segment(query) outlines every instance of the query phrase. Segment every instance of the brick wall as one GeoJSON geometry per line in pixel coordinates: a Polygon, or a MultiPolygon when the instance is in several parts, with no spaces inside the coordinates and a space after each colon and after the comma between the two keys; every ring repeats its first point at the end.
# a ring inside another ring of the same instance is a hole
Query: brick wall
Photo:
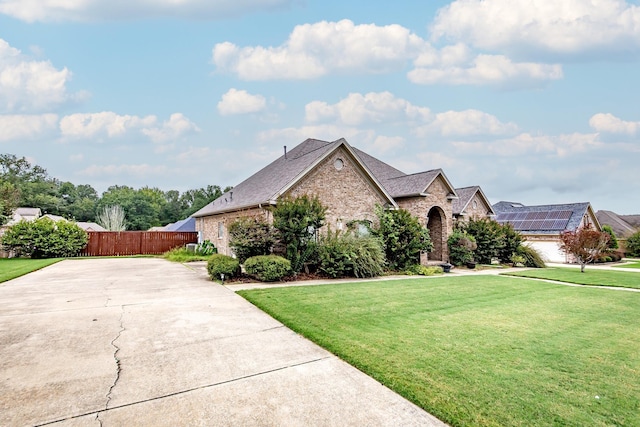
{"type": "Polygon", "coordinates": [[[401,199],[397,201],[400,207],[408,211],[419,219],[423,225],[428,226],[427,222],[431,209],[437,207],[441,217],[441,221],[438,226],[434,226],[433,219],[430,229],[430,233],[431,239],[434,244],[434,251],[428,255],[428,259],[432,261],[448,261],[448,248],[446,242],[453,229],[453,222],[452,203],[447,197],[450,192],[443,178],[439,175],[427,189],[427,196],[401,199]]]}
{"type": "Polygon", "coordinates": [[[219,253],[227,255],[232,255],[228,244],[229,240],[228,227],[232,223],[238,218],[243,217],[250,217],[261,218],[270,221],[270,212],[264,209],[256,208],[251,209],[196,218],[196,230],[201,233],[202,240],[210,240],[216,247],[219,253]],[[222,224],[222,236],[219,238],[219,224],[222,224]]]}
{"type": "Polygon", "coordinates": [[[347,151],[343,149],[339,149],[322,162],[296,185],[287,192],[286,196],[297,197],[305,194],[318,196],[322,204],[327,208],[326,217],[326,223],[334,231],[338,229],[341,223],[344,230],[348,222],[354,220],[367,220],[375,222],[374,206],[383,205],[388,202],[381,193],[375,190],[373,184],[347,151]],[[342,161],[342,166],[339,170],[335,166],[337,160],[342,161]]]}

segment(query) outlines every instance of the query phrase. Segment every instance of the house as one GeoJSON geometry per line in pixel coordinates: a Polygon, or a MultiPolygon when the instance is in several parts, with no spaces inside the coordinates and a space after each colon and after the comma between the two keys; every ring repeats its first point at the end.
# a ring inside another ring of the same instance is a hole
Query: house
{"type": "Polygon", "coordinates": [[[637,224],[634,226],[631,221],[640,215],[619,215],[611,211],[601,210],[596,211],[596,217],[602,226],[606,225],[610,226],[617,238],[626,239],[640,229],[637,224]]]}
{"type": "Polygon", "coordinates": [[[434,261],[448,260],[447,239],[453,228],[453,213],[452,202],[458,198],[457,193],[442,170],[438,169],[412,174],[407,174],[352,146],[344,138],[331,142],[308,139],[289,151],[285,148],[283,155],[192,215],[196,220],[196,229],[202,238],[213,242],[220,253],[231,254],[228,238],[228,226],[239,217],[257,217],[269,222],[273,219],[269,208],[277,204],[279,199],[286,197],[297,197],[305,194],[317,196],[326,208],[326,224],[334,230],[343,230],[352,220],[375,222],[375,206],[382,206],[388,209],[404,208],[418,218],[429,228],[435,249],[428,255],[428,259],[434,261]]]}
{"type": "Polygon", "coordinates": [[[527,206],[517,202],[500,201],[492,206],[496,214],[495,220],[500,223],[510,223],[516,231],[520,232],[530,246],[538,250],[544,260],[550,262],[566,263],[573,261],[569,255],[560,249],[560,235],[566,231],[576,231],[581,228],[588,227],[601,231],[601,226],[589,202],[582,203],[527,206]]]}
{"type": "Polygon", "coordinates": [[[14,210],[13,217],[6,225],[8,226],[12,225],[21,221],[21,220],[32,221],[40,217],[42,213],[40,208],[19,207],[14,210]]]}
{"type": "Polygon", "coordinates": [[[454,221],[467,221],[470,219],[475,219],[485,217],[491,217],[495,216],[495,213],[490,202],[482,190],[479,186],[469,186],[471,187],[457,188],[455,190],[458,196],[458,199],[454,199],[452,203],[454,221]]]}
{"type": "Polygon", "coordinates": [[[173,223],[168,224],[164,226],[158,226],[150,228],[148,231],[164,231],[187,232],[196,232],[195,225],[195,218],[190,217],[173,223]]]}
{"type": "MultiPolygon", "coordinates": [[[[107,231],[105,228],[94,222],[85,222],[79,221],[74,223],[81,228],[86,231],[107,231]]],[[[46,217],[56,222],[63,220],[64,221],[69,221],[65,218],[57,215],[46,214],[42,217],[46,217]]]]}

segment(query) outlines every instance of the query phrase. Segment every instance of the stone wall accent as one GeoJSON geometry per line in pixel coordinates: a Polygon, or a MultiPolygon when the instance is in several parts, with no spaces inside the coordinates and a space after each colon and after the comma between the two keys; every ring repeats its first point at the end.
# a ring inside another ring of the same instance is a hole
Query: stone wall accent
{"type": "Polygon", "coordinates": [[[347,223],[353,220],[367,220],[374,223],[376,218],[374,209],[376,205],[383,205],[388,202],[382,193],[378,191],[373,182],[346,149],[341,148],[324,160],[298,183],[286,192],[285,196],[296,197],[306,194],[311,196],[316,195],[326,209],[326,223],[331,230],[346,229],[347,223]],[[342,162],[337,165],[341,168],[335,168],[338,160],[342,162]]]}

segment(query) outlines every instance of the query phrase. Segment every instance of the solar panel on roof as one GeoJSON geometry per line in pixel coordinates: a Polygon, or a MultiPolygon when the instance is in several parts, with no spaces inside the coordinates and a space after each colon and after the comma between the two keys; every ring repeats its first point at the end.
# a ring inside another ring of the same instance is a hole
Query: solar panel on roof
{"type": "Polygon", "coordinates": [[[570,219],[573,213],[572,211],[559,211],[558,214],[558,219],[570,219]]]}

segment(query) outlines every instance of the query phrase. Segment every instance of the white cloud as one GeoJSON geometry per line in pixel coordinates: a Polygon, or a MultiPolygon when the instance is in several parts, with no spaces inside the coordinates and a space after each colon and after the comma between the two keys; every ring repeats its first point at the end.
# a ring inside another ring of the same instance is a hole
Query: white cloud
{"type": "Polygon", "coordinates": [[[176,17],[192,19],[219,19],[244,15],[261,11],[266,11],[284,8],[292,4],[292,0],[144,0],[107,2],[103,0],[0,0],[0,13],[28,22],[43,21],[84,21],[129,20],[139,18],[176,17]]]}
{"type": "Polygon", "coordinates": [[[248,91],[231,88],[228,92],[223,95],[221,101],[218,102],[217,107],[221,115],[231,115],[253,113],[259,112],[265,109],[266,105],[266,99],[261,95],[252,95],[247,92],[248,91]]]}
{"type": "Polygon", "coordinates": [[[426,46],[426,42],[406,28],[399,25],[377,26],[373,24],[357,25],[347,19],[336,22],[322,22],[296,26],[285,43],[277,47],[239,47],[229,42],[219,43],[213,49],[213,62],[220,71],[234,73],[244,80],[294,79],[309,79],[316,78],[332,73],[382,73],[400,69],[426,46]]]}
{"type": "Polygon", "coordinates": [[[463,111],[449,111],[436,114],[435,119],[428,124],[415,129],[415,134],[421,137],[432,134],[438,134],[446,137],[457,136],[486,135],[502,135],[515,133],[518,129],[517,125],[513,123],[503,123],[496,117],[492,115],[481,111],[471,109],[463,111]]]}
{"type": "Polygon", "coordinates": [[[119,178],[123,176],[142,177],[148,178],[150,176],[167,176],[165,175],[171,171],[165,166],[161,165],[155,166],[144,163],[142,164],[103,165],[92,165],[78,172],[80,175],[94,178],[103,177],[117,177],[119,178]]]}
{"type": "Polygon", "coordinates": [[[589,124],[595,130],[599,132],[603,132],[619,134],[624,134],[632,136],[640,132],[640,121],[632,122],[634,121],[624,121],[608,113],[598,113],[591,117],[589,124]]]}
{"type": "Polygon", "coordinates": [[[180,138],[186,134],[199,131],[198,127],[181,113],[173,113],[168,120],[159,125],[157,116],[151,115],[143,117],[128,115],[119,115],[113,112],[102,112],[98,113],[77,113],[63,117],[60,121],[60,131],[63,139],[81,139],[96,138],[100,140],[105,137],[112,138],[124,136],[132,131],[138,130],[155,143],[162,143],[180,138]]]}
{"type": "Polygon", "coordinates": [[[524,86],[529,86],[533,84],[543,84],[551,80],[556,80],[563,77],[562,67],[557,64],[545,64],[529,62],[512,62],[507,56],[480,54],[470,59],[471,52],[457,44],[454,49],[444,48],[441,52],[431,51],[417,58],[415,62],[416,68],[407,73],[409,80],[417,84],[487,85],[494,85],[507,87],[524,86]]]}
{"type": "Polygon", "coordinates": [[[459,141],[450,143],[458,152],[475,155],[506,157],[524,156],[526,158],[533,155],[548,155],[560,157],[564,157],[571,156],[597,148],[602,147],[603,143],[599,141],[597,134],[583,134],[579,133],[567,134],[563,134],[555,136],[543,135],[532,135],[529,133],[523,133],[511,138],[507,138],[489,142],[467,142],[459,141]]]}
{"type": "Polygon", "coordinates": [[[335,104],[331,105],[321,101],[313,101],[305,106],[306,118],[307,122],[313,123],[336,120],[346,125],[355,126],[367,123],[384,123],[411,120],[425,121],[431,115],[428,108],[415,106],[406,100],[395,97],[391,92],[371,92],[364,95],[357,93],[351,93],[344,99],[335,104]]]}
{"type": "Polygon", "coordinates": [[[619,52],[638,51],[640,47],[640,7],[621,0],[564,0],[560,1],[540,0],[523,1],[503,0],[456,0],[439,11],[431,27],[433,39],[444,38],[448,40],[462,41],[482,49],[496,50],[524,54],[528,52],[544,52],[556,54],[580,54],[592,52],[619,52]]]}
{"type": "Polygon", "coordinates": [[[49,133],[55,132],[58,122],[58,116],[55,114],[44,114],[40,115],[0,115],[0,142],[33,139],[41,137],[49,133]]]}
{"type": "Polygon", "coordinates": [[[200,131],[200,129],[191,121],[181,113],[175,113],[170,116],[169,121],[164,121],[161,126],[143,128],[142,133],[150,138],[154,143],[161,143],[173,140],[176,140],[187,134],[200,131]]]}
{"type": "Polygon", "coordinates": [[[147,116],[143,118],[137,116],[125,115],[119,115],[113,112],[102,112],[98,113],[77,113],[63,117],[60,122],[60,129],[61,133],[64,138],[91,138],[107,136],[108,137],[115,137],[123,135],[132,129],[153,126],[157,120],[155,116],[147,116]]]}
{"type": "Polygon", "coordinates": [[[31,60],[17,49],[12,47],[4,40],[0,38],[0,110],[11,112],[20,112],[43,111],[57,106],[70,100],[81,98],[86,95],[82,93],[74,94],[68,94],[66,85],[71,78],[71,73],[67,68],[57,69],[48,61],[37,61],[31,60]]]}

